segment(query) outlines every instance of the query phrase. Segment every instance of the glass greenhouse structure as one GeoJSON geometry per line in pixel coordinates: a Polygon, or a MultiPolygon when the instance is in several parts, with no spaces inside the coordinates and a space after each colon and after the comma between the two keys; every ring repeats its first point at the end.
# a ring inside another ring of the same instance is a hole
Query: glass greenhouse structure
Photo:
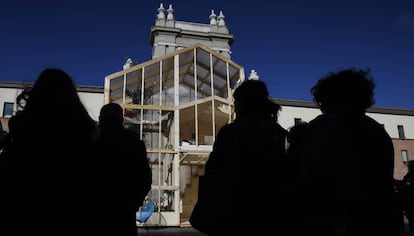
{"type": "Polygon", "coordinates": [[[197,200],[198,176],[203,174],[204,166],[212,147],[216,135],[219,129],[234,119],[232,93],[238,84],[245,79],[244,70],[241,66],[226,58],[202,44],[197,44],[171,53],[109,75],[105,79],[105,104],[111,102],[119,103],[124,109],[124,122],[127,127],[138,132],[141,138],[146,143],[148,158],[153,172],[152,189],[147,197],[155,203],[155,211],[147,222],[139,224],[143,226],[180,226],[188,223],[188,219],[197,200]]]}

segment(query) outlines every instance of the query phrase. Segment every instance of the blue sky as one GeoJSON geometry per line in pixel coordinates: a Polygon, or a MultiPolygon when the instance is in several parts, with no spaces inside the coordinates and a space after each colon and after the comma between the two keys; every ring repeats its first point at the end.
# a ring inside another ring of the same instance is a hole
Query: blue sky
{"type": "Polygon", "coordinates": [[[310,88],[316,83],[317,79],[331,71],[349,67],[370,68],[376,82],[375,99],[375,106],[414,109],[414,0],[278,0],[232,1],[214,0],[204,1],[186,0],[168,1],[134,0],[0,0],[0,57],[1,81],[31,82],[45,67],[60,67],[73,76],[77,84],[103,86],[105,76],[121,70],[127,56],[140,63],[151,59],[151,46],[149,42],[150,27],[154,25],[159,4],[163,3],[165,7],[172,3],[176,20],[209,24],[210,10],[223,11],[228,28],[235,38],[232,48],[232,60],[244,67],[247,76],[251,69],[255,69],[268,86],[272,97],[299,100],[311,100],[310,88]]]}

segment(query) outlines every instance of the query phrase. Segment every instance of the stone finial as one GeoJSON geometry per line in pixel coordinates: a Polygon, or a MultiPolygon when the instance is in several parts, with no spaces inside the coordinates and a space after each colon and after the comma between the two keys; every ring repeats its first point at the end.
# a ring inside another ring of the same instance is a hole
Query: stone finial
{"type": "Polygon", "coordinates": [[[254,69],[252,69],[249,75],[248,79],[251,80],[259,80],[259,77],[257,73],[254,69]]]}
{"type": "Polygon", "coordinates": [[[160,3],[160,7],[158,9],[157,20],[164,20],[165,18],[165,10],[163,4],[164,3],[160,3]]]}
{"type": "Polygon", "coordinates": [[[173,13],[174,11],[172,7],[172,4],[169,4],[169,8],[167,10],[167,20],[174,20],[174,16],[173,13]]]}
{"type": "Polygon", "coordinates": [[[216,19],[217,15],[215,14],[214,10],[211,10],[211,13],[209,17],[210,21],[210,26],[213,25],[217,25],[217,21],[216,19]]]}
{"type": "Polygon", "coordinates": [[[127,58],[127,59],[124,65],[123,64],[123,68],[124,70],[130,68],[132,65],[133,67],[133,62],[131,58],[127,58]]]}
{"type": "Polygon", "coordinates": [[[217,19],[218,19],[218,24],[219,28],[221,26],[226,26],[225,21],[224,22],[225,17],[222,11],[220,11],[220,13],[217,19]]]}

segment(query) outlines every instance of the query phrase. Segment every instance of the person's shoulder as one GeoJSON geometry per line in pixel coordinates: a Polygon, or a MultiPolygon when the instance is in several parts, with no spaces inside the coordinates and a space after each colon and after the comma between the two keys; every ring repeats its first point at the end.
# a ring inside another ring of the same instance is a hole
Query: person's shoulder
{"type": "Polygon", "coordinates": [[[369,116],[365,115],[364,116],[363,121],[368,125],[370,125],[374,127],[381,128],[382,128],[382,125],[377,121],[373,118],[369,116]]]}
{"type": "Polygon", "coordinates": [[[367,128],[366,129],[371,131],[372,133],[376,133],[377,135],[381,135],[380,134],[387,137],[388,139],[389,135],[388,133],[385,129],[384,126],[374,119],[373,118],[366,115],[365,114],[363,121],[363,126],[367,128]]]}
{"type": "Polygon", "coordinates": [[[338,138],[343,137],[345,130],[343,121],[339,117],[333,114],[323,114],[319,115],[309,122],[305,132],[307,139],[314,139],[316,138],[322,140],[328,140],[333,141],[332,137],[338,138]]]}
{"type": "Polygon", "coordinates": [[[283,127],[278,123],[275,123],[274,125],[276,130],[283,135],[287,135],[289,131],[283,127]]]}
{"type": "Polygon", "coordinates": [[[412,184],[414,177],[414,172],[408,172],[403,178],[402,182],[407,186],[409,186],[414,187],[414,185],[412,185],[412,184]]]}
{"type": "Polygon", "coordinates": [[[330,114],[320,114],[313,119],[309,121],[308,127],[311,129],[314,127],[324,126],[328,124],[336,123],[338,122],[338,118],[334,115],[330,114]]]}
{"type": "Polygon", "coordinates": [[[228,123],[226,124],[221,128],[220,128],[219,132],[228,132],[232,130],[237,128],[237,124],[233,122],[232,123],[228,123]]]}
{"type": "Polygon", "coordinates": [[[217,138],[220,139],[226,139],[226,137],[232,136],[236,133],[238,129],[237,125],[233,122],[232,123],[228,123],[223,126],[218,130],[217,134],[217,138]]]}
{"type": "Polygon", "coordinates": [[[128,133],[132,135],[134,135],[138,136],[140,134],[138,132],[127,128],[123,128],[123,130],[122,128],[123,132],[128,133]]]}
{"type": "Polygon", "coordinates": [[[122,133],[122,135],[128,138],[133,139],[140,139],[139,137],[139,133],[129,129],[124,128],[121,133],[122,133]]]}
{"type": "Polygon", "coordinates": [[[405,180],[413,176],[414,176],[414,172],[413,171],[409,171],[404,175],[403,180],[405,180]]]}
{"type": "Polygon", "coordinates": [[[310,125],[320,122],[327,120],[328,120],[328,115],[324,114],[319,114],[321,115],[317,115],[316,117],[309,121],[309,125],[310,125]]]}
{"type": "Polygon", "coordinates": [[[15,115],[10,118],[8,123],[9,129],[13,129],[14,127],[19,126],[22,122],[23,124],[23,118],[24,118],[22,114],[20,113],[19,113],[15,115]]]}

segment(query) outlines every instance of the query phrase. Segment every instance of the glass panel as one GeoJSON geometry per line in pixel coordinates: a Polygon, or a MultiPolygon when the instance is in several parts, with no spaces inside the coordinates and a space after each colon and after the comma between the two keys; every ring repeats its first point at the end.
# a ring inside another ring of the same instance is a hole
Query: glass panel
{"type": "Polygon", "coordinates": [[[131,72],[126,75],[126,89],[125,91],[126,99],[125,103],[140,104],[141,104],[141,100],[142,82],[142,69],[140,68],[139,70],[131,72]]]}
{"type": "Polygon", "coordinates": [[[213,78],[214,94],[221,97],[225,98],[227,93],[227,70],[225,61],[224,61],[213,56],[213,63],[214,67],[213,74],[213,78]]]}
{"type": "Polygon", "coordinates": [[[156,63],[151,65],[144,68],[144,99],[143,104],[146,105],[159,105],[159,94],[158,94],[160,90],[159,88],[160,84],[160,63],[158,62],[156,63]]]}
{"type": "Polygon", "coordinates": [[[195,105],[190,107],[180,110],[180,145],[194,145],[196,144],[196,140],[195,121],[196,123],[195,114],[195,105]]]}
{"type": "Polygon", "coordinates": [[[138,133],[140,137],[142,137],[140,132],[141,132],[140,126],[141,120],[141,109],[137,109],[125,108],[124,111],[124,125],[125,127],[134,131],[138,133]]]}
{"type": "Polygon", "coordinates": [[[166,59],[162,61],[162,72],[163,70],[162,77],[162,88],[161,105],[174,105],[174,62],[173,57],[166,59]]]}
{"type": "Polygon", "coordinates": [[[197,48],[197,52],[196,50],[197,56],[197,64],[202,65],[204,67],[209,67],[210,63],[210,53],[201,48],[197,48]]]}
{"type": "Polygon", "coordinates": [[[173,206],[174,200],[174,192],[172,188],[173,184],[173,174],[174,154],[166,153],[148,153],[148,157],[151,165],[152,173],[152,184],[154,187],[151,191],[150,196],[154,203],[159,207],[161,211],[170,211],[174,210],[173,206]]]}
{"type": "Polygon", "coordinates": [[[191,51],[187,51],[183,53],[179,54],[179,62],[180,60],[179,64],[181,68],[181,66],[186,66],[186,67],[190,66],[193,62],[194,58],[194,54],[193,50],[189,50],[191,51]]]}
{"type": "Polygon", "coordinates": [[[201,49],[197,49],[197,59],[196,63],[197,71],[197,78],[198,96],[199,98],[203,98],[211,96],[210,67],[210,54],[205,51],[205,50],[201,49]]]}
{"type": "Polygon", "coordinates": [[[237,85],[237,82],[240,78],[240,71],[239,69],[232,66],[229,66],[229,72],[230,88],[232,90],[234,90],[237,85]]]}
{"type": "Polygon", "coordinates": [[[211,143],[211,140],[215,137],[213,137],[212,116],[212,103],[211,101],[207,101],[207,102],[199,104],[198,107],[198,113],[197,111],[198,117],[198,143],[201,145],[207,145],[211,143]]]}
{"type": "Polygon", "coordinates": [[[174,112],[172,111],[161,111],[162,116],[161,117],[161,135],[162,133],[161,140],[161,147],[167,149],[173,149],[173,140],[174,134],[173,130],[174,126],[174,112]]]}
{"type": "Polygon", "coordinates": [[[109,102],[113,102],[121,104],[123,103],[123,89],[124,81],[124,77],[123,75],[116,78],[110,80],[109,84],[110,88],[109,95],[109,102]]]}
{"type": "Polygon", "coordinates": [[[160,137],[160,127],[159,123],[160,119],[160,114],[159,110],[144,110],[143,115],[143,119],[142,123],[143,127],[143,139],[148,149],[149,148],[161,148],[160,137]]]}
{"type": "Polygon", "coordinates": [[[193,51],[189,51],[179,55],[179,72],[180,94],[180,104],[187,103],[194,100],[195,95],[194,84],[194,73],[193,62],[194,58],[193,55],[193,51]]]}
{"type": "Polygon", "coordinates": [[[164,105],[173,106],[174,104],[174,87],[171,87],[166,89],[164,88],[162,92],[162,99],[161,104],[164,105]]]}
{"type": "Polygon", "coordinates": [[[182,82],[181,81],[179,88],[179,103],[182,104],[183,104],[191,102],[191,97],[194,97],[194,89],[186,85],[182,82]]]}
{"type": "MultiPolygon", "coordinates": [[[[190,102],[197,100],[196,90],[195,85],[196,87],[196,73],[197,73],[195,69],[194,63],[191,63],[191,65],[189,69],[189,73],[183,78],[183,80],[191,90],[190,91],[190,97],[189,95],[190,102]]],[[[198,88],[197,89],[198,91],[198,88]]]]}
{"type": "Polygon", "coordinates": [[[174,112],[172,111],[148,110],[144,110],[143,123],[143,139],[148,149],[149,148],[156,148],[173,149],[173,139],[174,131],[173,133],[174,116],[174,112]],[[161,120],[161,128],[160,125],[160,118],[161,120]]]}
{"type": "MultiPolygon", "coordinates": [[[[230,122],[230,117],[232,110],[232,106],[229,105],[225,103],[215,100],[215,130],[216,134],[224,125],[230,122]]],[[[209,144],[211,143],[207,143],[205,144],[209,144]]]]}
{"type": "Polygon", "coordinates": [[[160,153],[156,152],[156,153],[151,152],[147,152],[147,157],[149,161],[151,167],[152,173],[152,185],[155,186],[159,186],[161,182],[158,173],[160,173],[159,169],[161,162],[160,157],[159,159],[160,153]]]}
{"type": "Polygon", "coordinates": [[[210,76],[208,73],[208,76],[203,80],[198,80],[198,94],[200,98],[210,97],[211,95],[211,89],[209,81],[210,81],[210,76]]]}

